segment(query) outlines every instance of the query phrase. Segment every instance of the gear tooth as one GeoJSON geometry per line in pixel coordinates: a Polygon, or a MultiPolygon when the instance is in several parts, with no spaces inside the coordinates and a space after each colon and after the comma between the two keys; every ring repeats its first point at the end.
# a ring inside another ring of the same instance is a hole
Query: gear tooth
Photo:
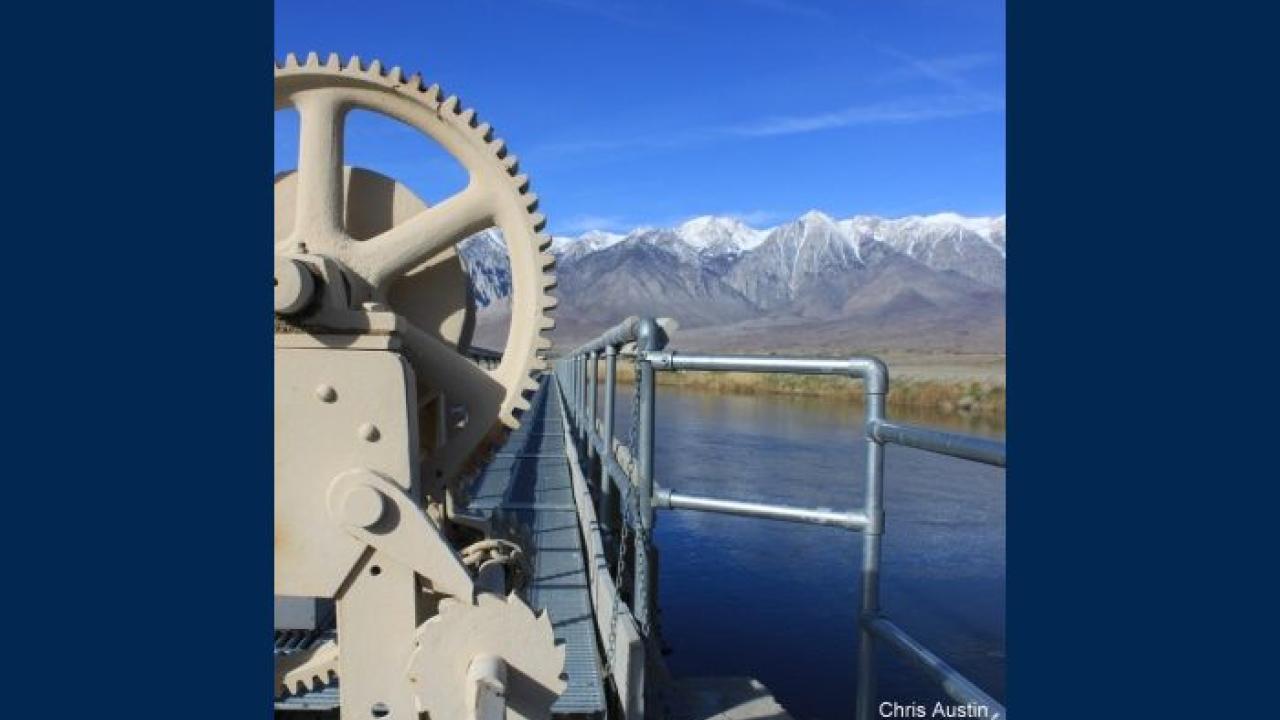
{"type": "Polygon", "coordinates": [[[461,120],[469,127],[475,127],[476,123],[476,113],[474,109],[469,108],[462,111],[460,115],[461,120]]]}
{"type": "Polygon", "coordinates": [[[525,192],[529,189],[530,181],[528,174],[513,175],[512,182],[520,192],[525,192]]]}
{"type": "Polygon", "coordinates": [[[489,123],[481,123],[476,129],[477,133],[484,141],[488,142],[492,139],[493,129],[489,123]]]}
{"type": "Polygon", "coordinates": [[[556,261],[555,257],[551,254],[544,251],[540,251],[537,257],[538,265],[544,271],[550,271],[555,267],[556,261]]]}
{"type": "Polygon", "coordinates": [[[426,93],[426,100],[431,103],[439,103],[440,101],[441,90],[438,84],[432,84],[423,91],[426,93]]]}
{"type": "Polygon", "coordinates": [[[534,348],[545,350],[551,348],[553,343],[550,338],[539,336],[534,340],[534,348]]]}
{"type": "Polygon", "coordinates": [[[498,138],[491,141],[490,146],[497,158],[502,159],[506,159],[508,152],[505,140],[500,138],[498,138]]]}
{"type": "Polygon", "coordinates": [[[325,66],[326,69],[335,70],[341,70],[341,60],[339,55],[335,52],[330,52],[326,59],[325,66]]]}
{"type": "Polygon", "coordinates": [[[503,160],[509,174],[513,176],[519,173],[520,169],[519,164],[519,160],[517,156],[508,154],[503,160]]]}
{"type": "Polygon", "coordinates": [[[298,60],[296,54],[291,52],[286,55],[284,62],[284,67],[291,69],[298,67],[298,60]]]}
{"type": "Polygon", "coordinates": [[[556,321],[554,317],[544,316],[540,320],[540,329],[545,332],[554,330],[556,326],[556,321]]]}
{"type": "Polygon", "coordinates": [[[405,80],[403,69],[399,66],[395,66],[387,73],[387,77],[397,84],[403,84],[405,80]]]}
{"type": "Polygon", "coordinates": [[[381,77],[383,74],[383,68],[380,60],[374,59],[368,67],[368,72],[369,74],[381,77]]]}
{"type": "Polygon", "coordinates": [[[305,66],[309,68],[319,67],[320,63],[318,53],[313,51],[307,54],[305,66]]]}
{"type": "Polygon", "coordinates": [[[416,72],[408,78],[406,82],[409,86],[418,91],[421,92],[425,91],[427,87],[421,74],[416,72]]]}
{"type": "Polygon", "coordinates": [[[525,197],[526,207],[529,211],[533,211],[537,209],[539,205],[539,197],[536,193],[526,192],[525,197]]]}
{"type": "Polygon", "coordinates": [[[359,72],[363,71],[362,63],[358,55],[353,55],[348,61],[345,67],[346,70],[353,70],[359,72]]]}
{"type": "Polygon", "coordinates": [[[558,299],[554,296],[548,294],[544,294],[541,299],[541,303],[540,304],[543,310],[549,310],[558,307],[559,303],[558,299]]]}
{"type": "Polygon", "coordinates": [[[535,232],[543,230],[546,225],[546,217],[539,213],[535,213],[530,216],[530,222],[535,232]]]}
{"type": "Polygon", "coordinates": [[[455,95],[451,95],[445,99],[441,106],[441,111],[446,111],[456,115],[459,111],[460,99],[455,95]]]}

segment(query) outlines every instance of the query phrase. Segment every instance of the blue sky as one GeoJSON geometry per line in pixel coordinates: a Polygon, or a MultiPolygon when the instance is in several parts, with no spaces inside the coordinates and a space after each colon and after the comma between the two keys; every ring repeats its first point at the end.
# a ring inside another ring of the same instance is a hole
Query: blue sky
{"type": "MultiPolygon", "coordinates": [[[[417,70],[477,110],[519,156],[556,234],[673,224],[700,214],[727,214],[761,227],[816,209],[841,217],[862,213],[896,216],[944,211],[995,215],[1005,208],[1005,10],[1003,1],[972,0],[593,0],[458,0],[358,3],[323,0],[275,0],[275,47],[277,58],[288,52],[338,52],[417,70]]],[[[350,121],[347,162],[392,174],[433,203],[463,186],[462,171],[424,139],[377,117],[357,116],[350,121]]],[[[276,169],[294,167],[296,119],[277,112],[276,169]]]]}

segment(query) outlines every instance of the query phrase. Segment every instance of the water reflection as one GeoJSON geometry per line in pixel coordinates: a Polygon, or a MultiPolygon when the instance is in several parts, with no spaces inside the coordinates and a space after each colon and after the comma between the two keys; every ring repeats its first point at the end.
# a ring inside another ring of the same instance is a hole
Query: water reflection
{"type": "MultiPolygon", "coordinates": [[[[797,719],[852,717],[856,648],[855,622],[860,536],[834,529],[681,511],[661,513],[655,534],[661,554],[660,595],[664,633],[675,652],[667,659],[676,675],[751,675],[766,683],[797,719]]],[[[892,446],[886,456],[887,533],[884,540],[883,608],[890,617],[998,699],[1004,698],[1005,471],[892,446]]],[[[659,390],[656,471],[659,483],[690,493],[846,509],[860,506],[864,451],[860,407],[848,402],[785,396],[721,396],[662,386],[659,390]]],[[[906,703],[945,699],[936,687],[885,651],[879,663],[880,697],[906,703]]],[[[892,419],[1001,438],[1004,427],[991,420],[933,413],[890,411],[892,419]]],[[[628,388],[619,388],[618,428],[625,433],[629,423],[628,388]]]]}

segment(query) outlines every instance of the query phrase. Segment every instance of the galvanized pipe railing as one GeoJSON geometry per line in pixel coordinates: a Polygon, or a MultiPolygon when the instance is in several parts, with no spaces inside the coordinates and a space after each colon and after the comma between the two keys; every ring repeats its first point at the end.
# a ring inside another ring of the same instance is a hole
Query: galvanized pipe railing
{"type": "Polygon", "coordinates": [[[558,364],[558,372],[578,390],[569,418],[586,449],[578,452],[600,460],[601,518],[609,518],[609,503],[620,493],[625,499],[634,491],[639,501],[634,519],[624,512],[620,521],[638,526],[632,613],[647,634],[652,613],[654,568],[651,564],[648,538],[654,522],[653,508],[702,511],[844,528],[864,534],[861,563],[862,587],[858,607],[859,629],[856,712],[858,720],[876,718],[875,643],[880,639],[929,674],[954,700],[986,706],[990,717],[1008,718],[1004,707],[880,614],[881,537],[884,531],[884,446],[889,443],[1002,467],[1006,464],[1004,443],[891,422],[885,418],[885,400],[889,386],[888,369],[874,356],[839,359],[763,356],[685,354],[662,350],[667,340],[655,319],[631,317],[575,350],[558,364]],[[863,382],[866,455],[863,508],[849,511],[800,507],[683,494],[669,488],[656,488],[653,479],[654,375],[655,371],[703,371],[824,375],[849,377],[863,382]],[[628,469],[619,459],[615,447],[613,422],[617,356],[623,346],[635,342],[638,399],[635,455],[628,469]],[[604,434],[599,435],[595,421],[595,385],[582,392],[589,362],[593,379],[601,351],[607,356],[604,434]],[[584,401],[585,392],[592,393],[589,409],[584,401]]]}
{"type": "MultiPolygon", "coordinates": [[[[642,631],[648,635],[654,613],[656,569],[650,538],[654,522],[653,495],[653,460],[654,386],[653,369],[638,356],[641,352],[661,349],[666,343],[666,335],[654,319],[633,316],[575,350],[557,365],[559,374],[567,374],[572,387],[576,388],[569,421],[580,446],[577,452],[590,461],[598,456],[601,469],[598,491],[600,499],[599,516],[605,529],[615,529],[616,522],[628,523],[628,528],[634,530],[632,584],[634,588],[631,611],[642,631]],[[637,421],[634,430],[636,443],[630,471],[622,468],[613,449],[617,356],[623,347],[634,343],[636,349],[638,394],[637,421]],[[595,421],[596,385],[595,377],[601,352],[606,357],[605,430],[601,438],[595,421]],[[617,507],[634,497],[634,507],[617,507]]],[[[626,586],[626,578],[614,578],[620,588],[626,586]]],[[[627,552],[625,548],[616,548],[617,553],[627,552]]]]}
{"type": "Polygon", "coordinates": [[[989,717],[1005,717],[1005,710],[999,703],[891,621],[883,617],[876,617],[866,623],[871,633],[885,642],[902,657],[923,671],[944,689],[950,697],[967,705],[989,708],[989,717]]]}
{"type": "Polygon", "coordinates": [[[863,531],[869,523],[868,517],[861,511],[836,511],[824,508],[806,508],[732,500],[684,494],[665,488],[658,487],[654,498],[655,506],[664,509],[685,509],[812,524],[837,526],[856,531],[863,531]]]}
{"type": "Polygon", "coordinates": [[[896,444],[981,463],[1002,467],[1006,466],[1005,444],[987,439],[939,431],[933,429],[908,425],[891,423],[883,420],[878,420],[867,426],[867,433],[881,442],[896,444]]]}

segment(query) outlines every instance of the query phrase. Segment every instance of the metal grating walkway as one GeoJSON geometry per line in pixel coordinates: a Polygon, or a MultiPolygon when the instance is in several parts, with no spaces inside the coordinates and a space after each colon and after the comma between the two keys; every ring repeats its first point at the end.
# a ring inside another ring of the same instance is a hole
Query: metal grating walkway
{"type": "Polygon", "coordinates": [[[472,513],[490,514],[521,529],[523,544],[531,555],[535,575],[525,592],[531,607],[549,610],[557,640],[566,643],[567,689],[552,708],[555,715],[604,713],[605,706],[601,671],[581,538],[564,443],[564,421],[548,374],[531,402],[531,408],[521,417],[521,426],[471,486],[469,509],[472,513]]]}

